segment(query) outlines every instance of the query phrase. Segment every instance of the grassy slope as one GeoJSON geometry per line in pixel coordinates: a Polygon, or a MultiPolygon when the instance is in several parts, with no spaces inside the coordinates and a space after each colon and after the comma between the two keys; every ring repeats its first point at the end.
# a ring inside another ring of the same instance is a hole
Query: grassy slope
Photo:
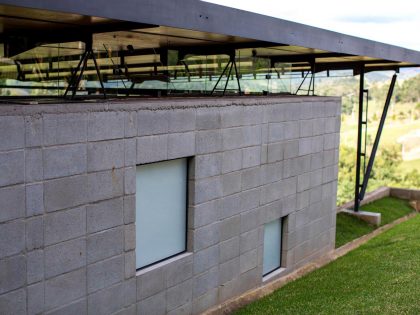
{"type": "Polygon", "coordinates": [[[415,217],[380,235],[343,257],[321,269],[315,271],[308,275],[289,284],[270,295],[240,310],[236,314],[359,314],[420,314],[420,216],[415,217]]]}
{"type": "MultiPolygon", "coordinates": [[[[339,213],[337,216],[336,231],[336,246],[337,248],[349,242],[374,230],[374,227],[359,219],[343,213],[339,213]]],[[[401,217],[413,212],[413,210],[410,206],[407,201],[391,197],[387,197],[363,206],[361,210],[381,213],[381,225],[387,224],[401,217]]]]}

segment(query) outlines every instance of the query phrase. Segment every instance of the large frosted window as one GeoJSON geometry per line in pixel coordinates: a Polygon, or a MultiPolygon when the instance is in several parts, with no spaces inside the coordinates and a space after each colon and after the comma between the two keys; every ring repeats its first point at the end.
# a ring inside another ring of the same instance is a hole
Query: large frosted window
{"type": "Polygon", "coordinates": [[[137,269],[154,263],[182,252],[186,250],[187,195],[187,158],[168,161],[137,166],[136,185],[136,265],[137,269]]]}
{"type": "Polygon", "coordinates": [[[282,232],[282,219],[278,219],[268,223],[264,225],[264,241],[263,264],[263,276],[281,267],[281,254],[282,232]]]}

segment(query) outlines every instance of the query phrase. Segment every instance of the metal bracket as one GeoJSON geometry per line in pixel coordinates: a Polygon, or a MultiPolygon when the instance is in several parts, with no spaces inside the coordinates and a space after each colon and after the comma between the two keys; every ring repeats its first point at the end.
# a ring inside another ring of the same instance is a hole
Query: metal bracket
{"type": "Polygon", "coordinates": [[[213,95],[221,79],[225,73],[228,68],[230,69],[226,78],[226,82],[224,87],[222,95],[224,96],[227,88],[228,82],[229,82],[232,70],[234,68],[236,78],[238,87],[239,95],[243,95],[242,94],[240,83],[240,77],[237,68],[235,57],[235,52],[233,52],[229,54],[229,60],[224,69],[222,73],[219,77],[210,94],[211,95],[213,95]]]}

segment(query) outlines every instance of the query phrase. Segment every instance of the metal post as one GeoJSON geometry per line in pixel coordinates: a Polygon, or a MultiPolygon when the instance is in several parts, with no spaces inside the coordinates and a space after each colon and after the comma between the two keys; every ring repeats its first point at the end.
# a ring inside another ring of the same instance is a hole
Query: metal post
{"type": "Polygon", "coordinates": [[[391,81],[383,111],[380,121],[375,139],[372,150],[366,170],[366,174],[364,174],[363,182],[359,196],[360,200],[363,200],[367,187],[368,181],[369,180],[373,165],[377,150],[382,132],[385,121],[392,96],[397,76],[398,75],[394,74],[391,81]]]}
{"type": "Polygon", "coordinates": [[[360,70],[359,94],[359,100],[358,121],[358,125],[357,148],[356,172],[355,188],[354,201],[354,211],[359,211],[360,199],[359,200],[360,178],[361,157],[362,139],[362,129],[363,113],[364,91],[364,65],[361,65],[360,70]]]}

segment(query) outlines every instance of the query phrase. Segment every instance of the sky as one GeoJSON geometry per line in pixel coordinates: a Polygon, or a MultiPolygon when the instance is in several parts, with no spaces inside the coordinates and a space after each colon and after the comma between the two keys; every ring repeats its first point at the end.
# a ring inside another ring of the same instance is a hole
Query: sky
{"type": "Polygon", "coordinates": [[[349,0],[345,1],[335,0],[301,0],[297,1],[265,0],[206,0],[209,2],[276,17],[347,34],[395,45],[420,51],[420,0],[349,0]]]}

